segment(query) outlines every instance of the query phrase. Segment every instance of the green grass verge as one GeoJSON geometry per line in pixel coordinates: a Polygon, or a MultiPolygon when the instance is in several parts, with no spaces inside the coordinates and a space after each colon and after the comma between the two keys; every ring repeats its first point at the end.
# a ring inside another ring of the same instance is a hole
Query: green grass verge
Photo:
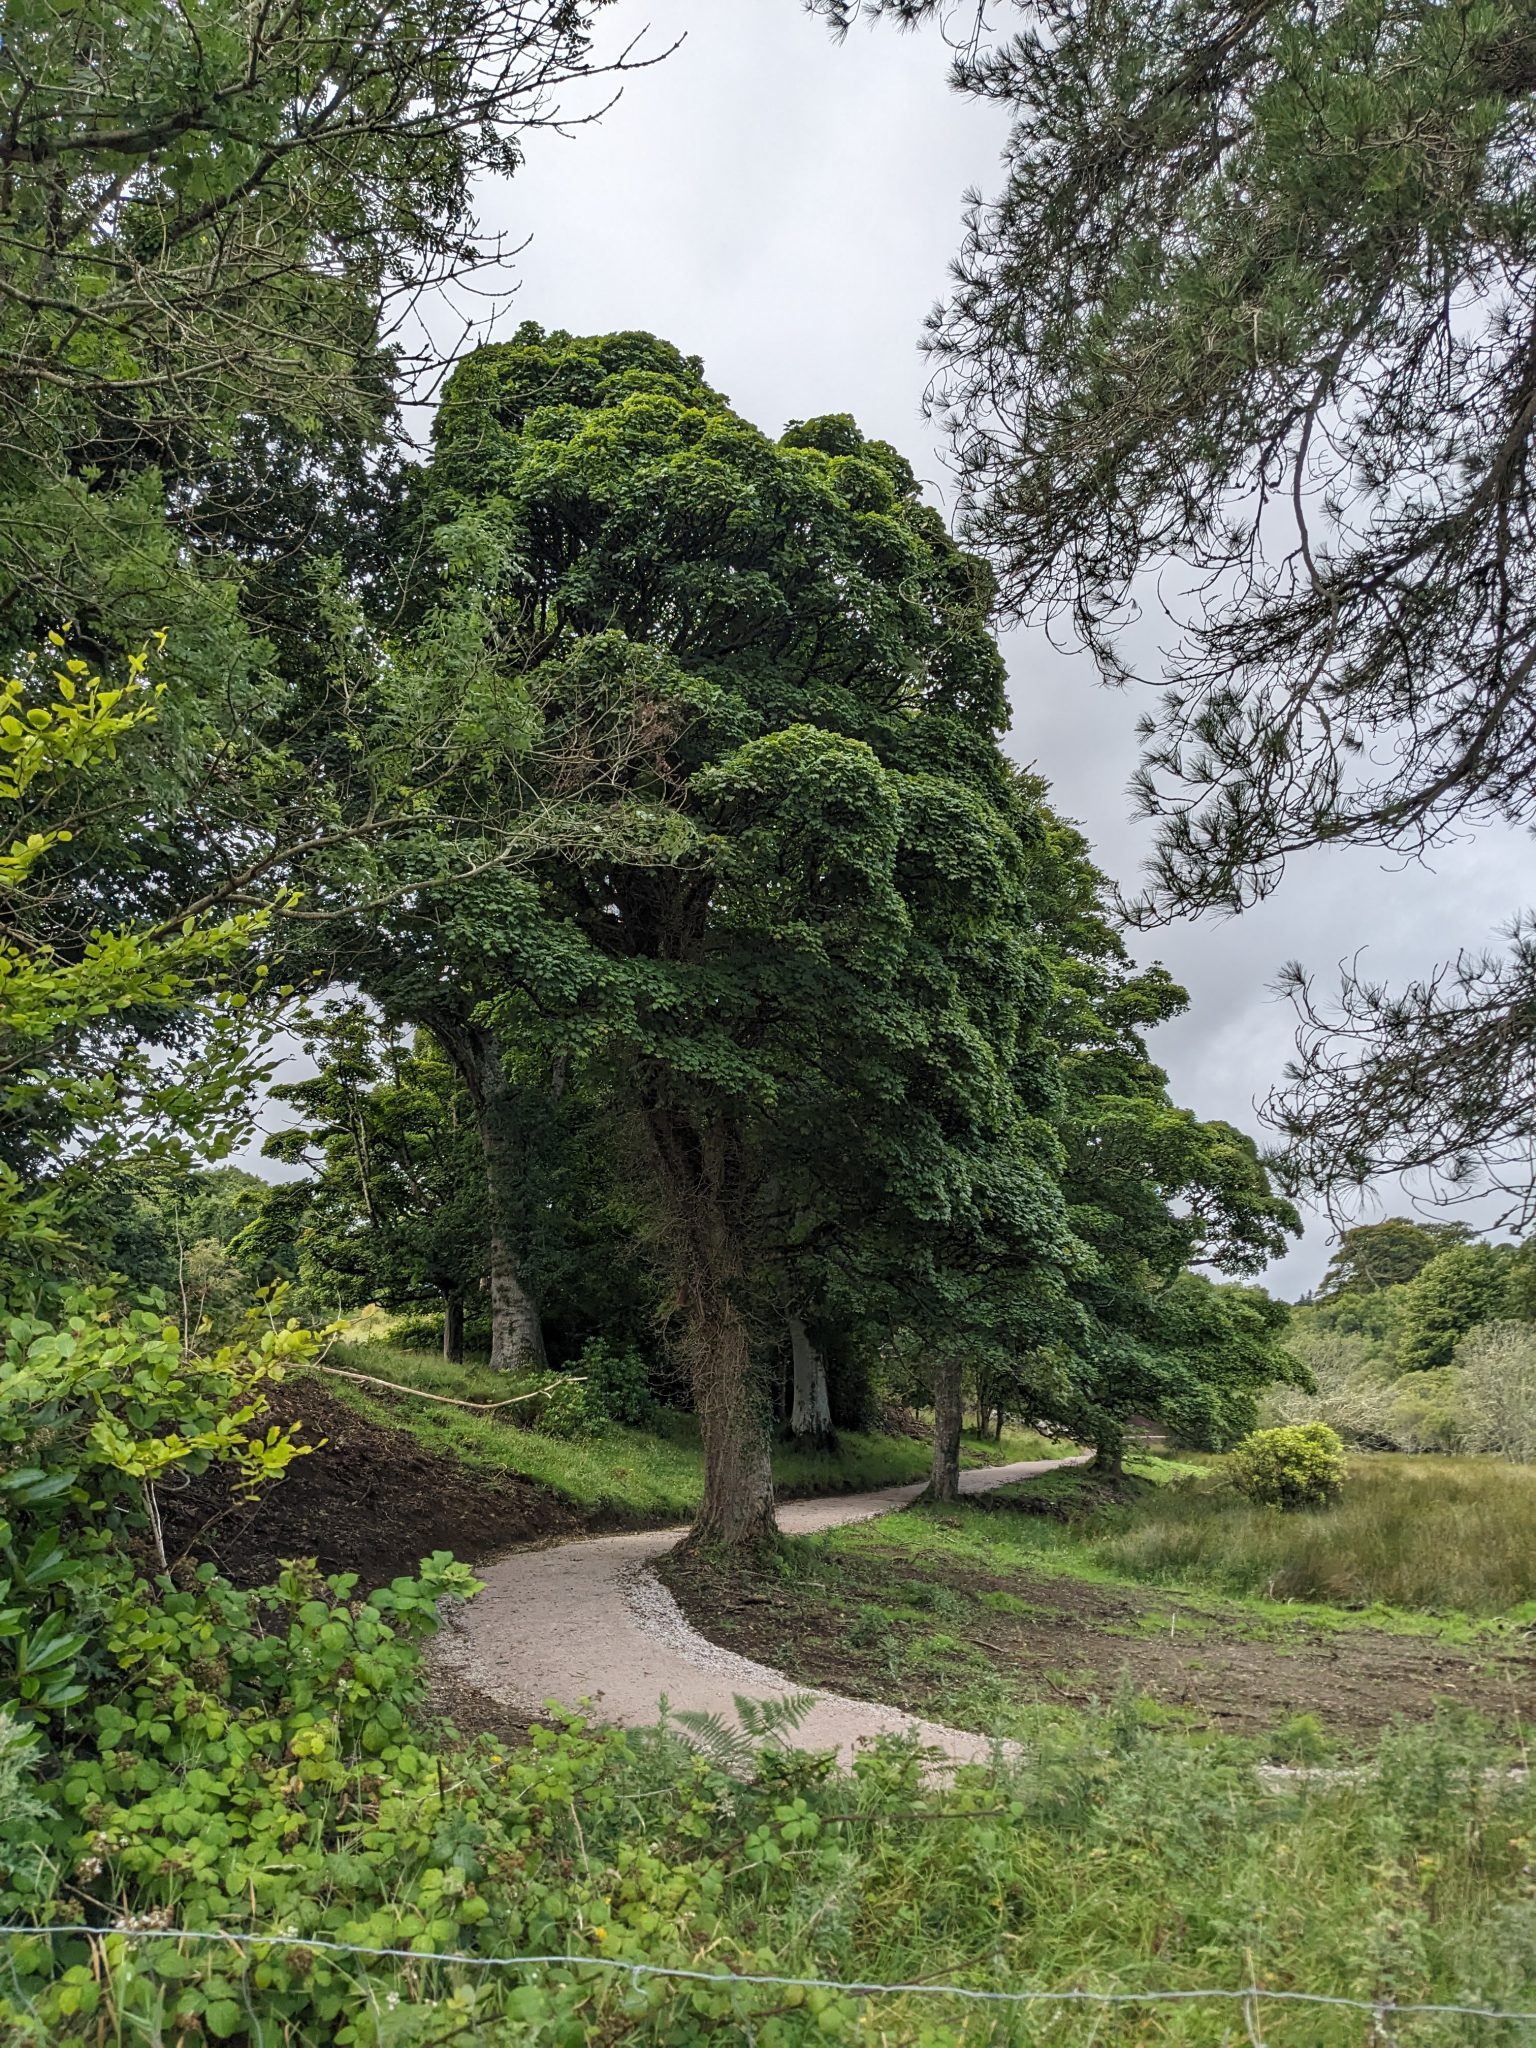
{"type": "MultiPolygon", "coordinates": [[[[1185,1592],[1228,1596],[1266,1613],[1283,1614],[1303,1605],[1347,1624],[1396,1616],[1401,1625],[1536,1620],[1536,1471],[1497,1460],[1363,1456],[1352,1459],[1349,1481],[1339,1502],[1326,1510],[1289,1513],[1253,1506],[1221,1482],[1220,1461],[1156,1458],[1128,1460],[1131,1481],[1147,1481],[1122,1505],[1106,1503],[1091,1474],[1077,1467],[991,1496],[991,1508],[1029,1507],[1043,1512],[1007,1516],[1008,1528],[985,1536],[1033,1570],[1064,1570],[1101,1581],[1157,1585],[1185,1592]]],[[[923,1542],[964,1542],[939,1525],[923,1542]]]]}
{"type": "Polygon", "coordinates": [[[1362,1456],[1351,1460],[1349,1479],[1338,1503],[1325,1511],[1285,1514],[1250,1505],[1227,1490],[1201,1484],[1160,1493],[1122,1522],[1091,1533],[1087,1540],[1096,1561],[1131,1578],[1198,1586],[1240,1596],[1444,1615],[1505,1616],[1536,1603],[1536,1470],[1492,1459],[1362,1456]]]}
{"type": "MultiPolygon", "coordinates": [[[[327,1389],[373,1421],[407,1430],[424,1445],[480,1471],[517,1474],[547,1487],[593,1517],[659,1522],[687,1520],[702,1498],[702,1459],[693,1418],[662,1409],[649,1430],[610,1426],[596,1437],[571,1441],[550,1437],[506,1419],[517,1410],[487,1416],[372,1390],[342,1378],[324,1376],[327,1389]]],[[[803,1452],[781,1443],[774,1448],[775,1479],[785,1495],[867,1490],[924,1479],[929,1468],[929,1446],[908,1436],[843,1432],[835,1454],[803,1452]]],[[[482,1365],[446,1366],[438,1358],[372,1342],[335,1348],[329,1363],[425,1391],[492,1402],[517,1389],[482,1365]]],[[[1005,1431],[1002,1441],[967,1436],[962,1459],[970,1467],[1063,1456],[1071,1447],[1048,1442],[1031,1431],[1005,1431]]]]}

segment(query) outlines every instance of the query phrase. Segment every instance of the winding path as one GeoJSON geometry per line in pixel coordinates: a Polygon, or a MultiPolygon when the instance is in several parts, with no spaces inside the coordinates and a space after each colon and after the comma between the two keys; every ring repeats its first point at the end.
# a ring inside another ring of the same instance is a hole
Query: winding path
{"type": "MultiPolygon", "coordinates": [[[[630,1726],[654,1724],[663,1695],[673,1709],[712,1712],[734,1721],[733,1695],[740,1693],[762,1700],[804,1691],[783,1674],[714,1645],[692,1628],[650,1567],[684,1532],[673,1528],[572,1541],[545,1550],[516,1552],[477,1567],[486,1589],[460,1610],[437,1640],[441,1660],[480,1692],[515,1710],[536,1714],[546,1702],[589,1703],[595,1719],[630,1726]]],[[[986,1761],[994,1745],[985,1737],[943,1727],[888,1706],[815,1691],[815,1705],[796,1733],[796,1742],[811,1749],[836,1749],[846,1758],[856,1745],[890,1733],[914,1734],[955,1761],[986,1761]]],[[[864,1493],[791,1502],[780,1507],[779,1522],[786,1533],[811,1533],[879,1516],[905,1505],[923,1491],[921,1483],[864,1493]]],[[[969,1470],[961,1474],[961,1492],[976,1493],[1040,1475],[1077,1459],[1036,1461],[969,1470]]]]}

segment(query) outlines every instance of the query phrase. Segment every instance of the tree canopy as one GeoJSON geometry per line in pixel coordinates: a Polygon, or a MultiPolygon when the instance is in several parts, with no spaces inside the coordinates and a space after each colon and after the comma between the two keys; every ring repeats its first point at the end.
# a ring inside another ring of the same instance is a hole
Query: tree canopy
{"type": "MultiPolygon", "coordinates": [[[[1536,423],[1536,190],[1532,181],[1536,56],[1528,10],[1511,0],[1338,0],[1329,5],[1049,0],[1017,25],[981,13],[953,68],[957,85],[1012,115],[1000,190],[972,206],[951,292],[930,325],[936,403],[954,431],[966,533],[991,556],[1013,612],[1070,620],[1111,678],[1137,668],[1129,635],[1152,579],[1183,618],[1144,737],[1138,797],[1160,826],[1143,917],[1239,908],[1274,889],[1294,853],[1344,841],[1415,853],[1486,819],[1532,820],[1536,634],[1531,453],[1536,423]]],[[[1423,1170],[1451,1194],[1490,1178],[1530,1201],[1530,940],[1522,923],[1507,956],[1476,950],[1400,994],[1352,974],[1339,1006],[1302,997],[1302,1057],[1273,1110],[1291,1142],[1294,1176],[1316,1187],[1350,1186],[1380,1171],[1423,1170]]],[[[941,11],[937,0],[819,0],[840,29],[859,11],[911,23],[941,11]]]]}
{"type": "MultiPolygon", "coordinates": [[[[830,1294],[839,1266],[854,1265],[872,1285],[902,1269],[905,1312],[959,1333],[1008,1313],[1028,1316],[1065,1244],[1051,1132],[1016,1085],[1042,983],[1023,915],[1024,839],[1039,828],[1015,795],[994,738],[1003,716],[1000,661],[987,630],[990,578],[951,542],[902,459],[840,417],[793,426],[777,444],[740,419],[705,382],[698,362],[643,334],[580,339],[531,327],[462,364],[446,393],[419,502],[450,580],[475,583],[493,643],[533,670],[540,696],[561,707],[642,701],[653,706],[654,745],[615,764],[616,789],[675,814],[687,833],[673,860],[639,865],[565,845],[503,907],[498,1028],[609,1065],[632,1130],[630,1160],[669,1270],[712,1477],[700,1528],[731,1540],[762,1524],[771,1500],[753,1327],[781,1317],[786,1277],[830,1294]]],[[[585,721],[600,752],[607,727],[585,721]]]]}

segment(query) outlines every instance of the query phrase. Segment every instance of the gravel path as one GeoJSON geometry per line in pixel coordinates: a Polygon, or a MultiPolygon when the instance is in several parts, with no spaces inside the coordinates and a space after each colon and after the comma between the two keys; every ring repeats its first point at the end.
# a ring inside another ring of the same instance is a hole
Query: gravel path
{"type": "MultiPolygon", "coordinates": [[[[634,1726],[654,1723],[663,1695],[672,1708],[715,1712],[732,1721],[734,1693],[765,1699],[801,1691],[782,1674],[715,1645],[694,1630],[649,1567],[684,1533],[676,1528],[572,1541],[549,1549],[515,1552],[478,1568],[486,1589],[457,1613],[438,1639],[438,1656],[464,1684],[517,1712],[536,1713],[550,1700],[574,1705],[585,1701],[602,1721],[634,1726]]],[[[884,1705],[819,1692],[795,1739],[810,1749],[836,1749],[846,1758],[856,1745],[887,1733],[914,1734],[955,1761],[986,1761],[993,1745],[984,1737],[944,1727],[884,1705]]],[[[869,1493],[786,1503],[778,1515],[785,1533],[809,1533],[875,1517],[905,1505],[923,1490],[918,1483],[869,1493]]],[[[1048,1472],[1064,1461],[1046,1460],[964,1471],[961,1490],[971,1494],[1048,1472]]]]}

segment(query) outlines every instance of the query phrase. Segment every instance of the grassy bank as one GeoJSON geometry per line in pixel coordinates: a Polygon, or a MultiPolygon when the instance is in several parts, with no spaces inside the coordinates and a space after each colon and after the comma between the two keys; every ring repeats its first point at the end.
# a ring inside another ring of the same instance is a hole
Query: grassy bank
{"type": "MultiPolygon", "coordinates": [[[[702,1461],[695,1422],[671,1410],[658,1410],[654,1426],[643,1430],[610,1425],[597,1436],[567,1441],[516,1424],[516,1408],[494,1415],[478,1414],[324,1375],[326,1390],[372,1421],[406,1430],[419,1442],[477,1472],[520,1476],[547,1488],[591,1517],[657,1522],[688,1519],[702,1496],[702,1461]]],[[[842,1432],[835,1453],[804,1452],[779,1443],[773,1453],[776,1483],[785,1496],[872,1489],[923,1480],[929,1471],[930,1447],[917,1437],[842,1432]]],[[[374,1342],[336,1347],[329,1363],[427,1392],[474,1401],[496,1402],[509,1392],[506,1378],[477,1365],[449,1367],[430,1356],[374,1342]]],[[[1026,1431],[1005,1431],[1002,1441],[967,1436],[962,1462],[973,1467],[1064,1455],[1071,1448],[1026,1431]]]]}

